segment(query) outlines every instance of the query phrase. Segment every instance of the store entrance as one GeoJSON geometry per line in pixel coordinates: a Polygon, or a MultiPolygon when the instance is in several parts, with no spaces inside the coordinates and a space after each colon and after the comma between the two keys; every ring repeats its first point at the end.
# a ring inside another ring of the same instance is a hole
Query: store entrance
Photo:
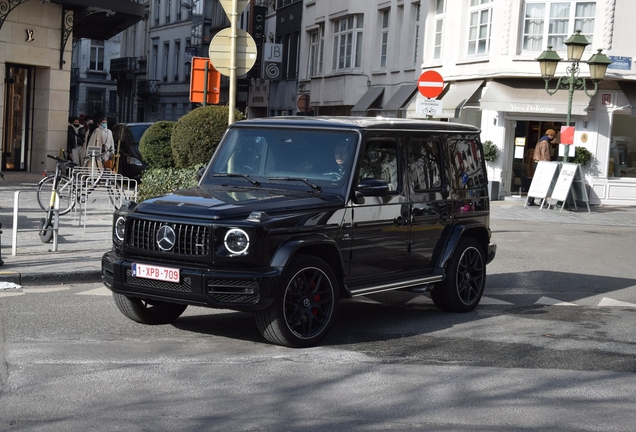
{"type": "Polygon", "coordinates": [[[534,159],[533,157],[534,149],[538,141],[544,134],[547,129],[553,129],[558,133],[550,145],[550,150],[551,160],[558,161],[558,153],[559,133],[562,123],[551,121],[529,121],[517,120],[516,124],[512,151],[513,157],[511,176],[512,195],[525,195],[529,189],[534,173],[534,159]]]}
{"type": "Polygon", "coordinates": [[[30,102],[33,83],[33,68],[19,65],[6,64],[5,97],[4,105],[5,109],[2,146],[2,170],[26,170],[29,146],[30,117],[30,102]]]}

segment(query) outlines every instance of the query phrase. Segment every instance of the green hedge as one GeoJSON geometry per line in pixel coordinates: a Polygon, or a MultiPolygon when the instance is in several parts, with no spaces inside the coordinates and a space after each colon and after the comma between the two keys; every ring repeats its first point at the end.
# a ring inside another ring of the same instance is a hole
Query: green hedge
{"type": "Polygon", "coordinates": [[[192,187],[197,185],[196,175],[198,170],[206,164],[199,164],[189,168],[152,168],[146,169],[143,175],[143,180],[138,189],[138,203],[152,197],[168,194],[180,189],[192,187]]]}
{"type": "Polygon", "coordinates": [[[174,162],[171,144],[171,135],[176,122],[170,121],[159,121],[150,126],[144,133],[140,141],[139,148],[144,161],[152,168],[166,168],[174,166],[174,162]]]}
{"type": "MultiPolygon", "coordinates": [[[[171,143],[175,167],[183,168],[201,164],[207,164],[228,127],[229,106],[202,106],[190,112],[179,119],[173,129],[171,139],[171,143]]],[[[235,117],[237,121],[241,120],[245,117],[239,111],[235,111],[235,117]]]]}

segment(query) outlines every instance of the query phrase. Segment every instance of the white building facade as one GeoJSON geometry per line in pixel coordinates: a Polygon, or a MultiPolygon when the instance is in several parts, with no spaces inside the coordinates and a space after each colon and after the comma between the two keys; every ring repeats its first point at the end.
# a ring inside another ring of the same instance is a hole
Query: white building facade
{"type": "MultiPolygon", "coordinates": [[[[500,182],[500,196],[523,195],[528,188],[532,177],[532,150],[546,129],[560,130],[565,124],[568,108],[568,90],[561,89],[552,95],[547,94],[536,58],[551,45],[563,60],[567,58],[564,42],[578,29],[590,42],[580,63],[580,78],[589,77],[587,60],[600,49],[613,61],[595,96],[589,97],[584,90],[574,90],[571,112],[571,124],[575,126],[574,145],[568,147],[569,161],[574,157],[576,145],[584,147],[592,153],[592,160],[583,167],[592,204],[636,205],[636,74],[633,63],[636,52],[632,40],[634,34],[630,18],[636,11],[636,2],[625,0],[578,1],[572,0],[433,0],[427,13],[423,69],[434,69],[444,77],[446,88],[440,97],[449,120],[476,124],[482,128],[482,140],[491,140],[500,150],[498,159],[491,167],[489,178],[500,182]]],[[[558,77],[566,75],[571,62],[560,61],[555,77],[548,85],[551,92],[555,89],[558,77]]],[[[565,150],[558,135],[551,150],[553,160],[561,160],[565,150]]],[[[588,79],[585,84],[590,94],[594,89],[594,84],[588,79]]]]}

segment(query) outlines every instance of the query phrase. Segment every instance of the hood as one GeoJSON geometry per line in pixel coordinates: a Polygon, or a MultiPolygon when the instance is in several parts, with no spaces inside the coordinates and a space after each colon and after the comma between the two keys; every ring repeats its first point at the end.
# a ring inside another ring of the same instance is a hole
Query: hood
{"type": "Polygon", "coordinates": [[[135,213],[140,213],[201,218],[216,220],[241,217],[247,217],[252,211],[264,211],[270,214],[315,208],[338,207],[343,207],[343,200],[339,195],[324,193],[316,193],[298,190],[290,190],[263,188],[250,188],[204,187],[197,187],[178,191],[172,194],[149,199],[139,204],[135,209],[135,213]]]}

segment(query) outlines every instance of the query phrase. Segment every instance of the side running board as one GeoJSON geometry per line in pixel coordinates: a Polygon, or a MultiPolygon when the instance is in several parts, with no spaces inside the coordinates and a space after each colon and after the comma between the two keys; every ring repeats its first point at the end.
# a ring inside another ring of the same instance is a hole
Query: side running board
{"type": "Polygon", "coordinates": [[[357,296],[386,291],[402,289],[415,288],[443,281],[443,275],[433,275],[427,277],[397,282],[378,285],[368,286],[352,289],[350,292],[352,297],[357,296]]]}

